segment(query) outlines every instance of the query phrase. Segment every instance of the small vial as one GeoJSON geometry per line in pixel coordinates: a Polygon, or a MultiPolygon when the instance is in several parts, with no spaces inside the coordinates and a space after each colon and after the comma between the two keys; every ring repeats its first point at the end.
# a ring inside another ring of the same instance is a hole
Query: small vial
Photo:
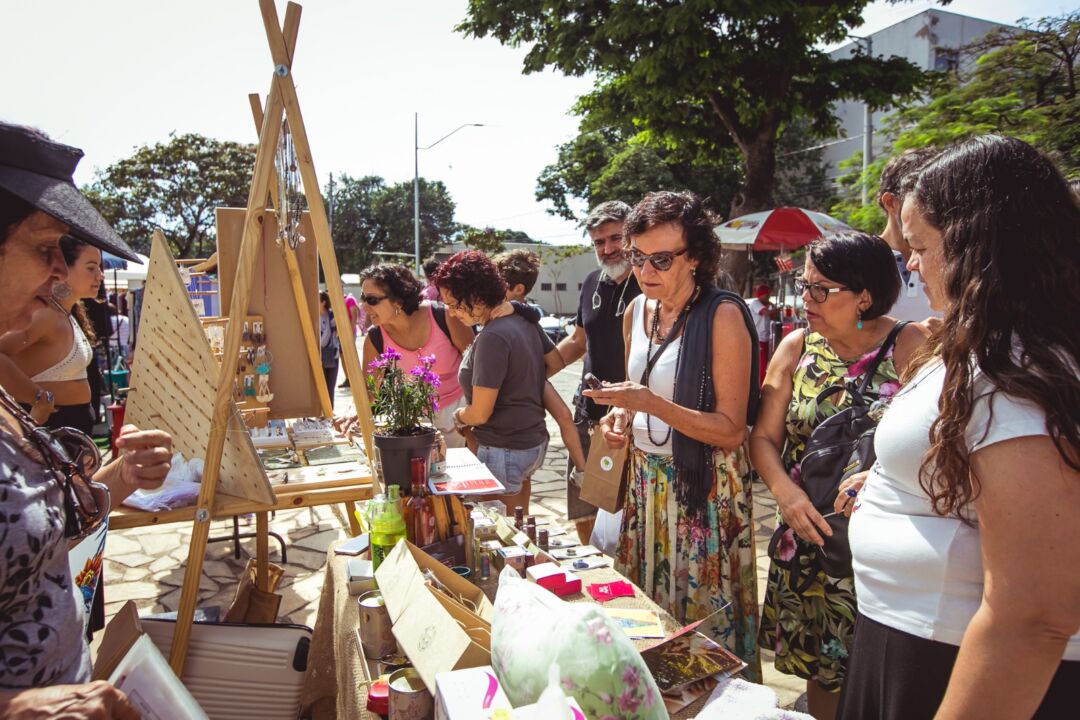
{"type": "Polygon", "coordinates": [[[490,579],[490,554],[486,551],[482,551],[480,555],[479,573],[481,581],[490,579]]]}
{"type": "Polygon", "coordinates": [[[546,528],[544,529],[539,529],[537,533],[538,537],[538,544],[541,549],[545,552],[549,550],[549,532],[546,528]]]}
{"type": "Polygon", "coordinates": [[[514,525],[518,530],[522,530],[524,525],[524,510],[523,506],[515,506],[515,516],[514,525]]]}
{"type": "Polygon", "coordinates": [[[530,542],[534,544],[537,542],[537,528],[535,524],[526,524],[525,530],[530,542]]]}

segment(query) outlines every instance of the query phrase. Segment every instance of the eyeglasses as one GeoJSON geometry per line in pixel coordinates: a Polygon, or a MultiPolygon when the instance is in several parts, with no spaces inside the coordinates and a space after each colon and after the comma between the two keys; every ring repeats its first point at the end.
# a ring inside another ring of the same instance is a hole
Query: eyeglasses
{"type": "Polygon", "coordinates": [[[387,299],[387,296],[368,295],[361,293],[360,298],[361,302],[365,303],[369,306],[374,306],[387,299]]]}
{"type": "Polygon", "coordinates": [[[676,257],[680,256],[688,252],[688,247],[674,252],[668,251],[663,251],[650,254],[644,254],[636,248],[631,248],[628,255],[628,258],[631,265],[638,268],[643,267],[646,261],[650,261],[655,269],[662,272],[670,269],[676,257]]]}
{"type": "Polygon", "coordinates": [[[826,302],[831,294],[851,290],[847,287],[828,287],[818,283],[808,283],[801,277],[794,279],[794,289],[796,293],[801,295],[808,292],[812,300],[818,303],[822,303],[826,302]]]}
{"type": "Polygon", "coordinates": [[[89,437],[76,429],[65,427],[51,430],[23,422],[25,434],[37,446],[46,464],[63,483],[65,514],[65,536],[72,540],[84,539],[100,526],[109,507],[107,487],[92,480],[92,476],[101,467],[101,457],[97,447],[89,437]]]}

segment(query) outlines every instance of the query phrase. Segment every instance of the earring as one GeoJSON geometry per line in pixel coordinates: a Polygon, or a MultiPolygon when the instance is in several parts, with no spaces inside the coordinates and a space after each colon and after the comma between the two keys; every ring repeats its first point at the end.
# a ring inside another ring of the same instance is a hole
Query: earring
{"type": "Polygon", "coordinates": [[[52,292],[54,299],[61,302],[69,298],[72,294],[72,290],[69,284],[65,282],[58,282],[53,285],[52,292]]]}
{"type": "Polygon", "coordinates": [[[858,317],[856,327],[859,331],[863,329],[862,312],[860,309],[857,316],[858,317]]]}

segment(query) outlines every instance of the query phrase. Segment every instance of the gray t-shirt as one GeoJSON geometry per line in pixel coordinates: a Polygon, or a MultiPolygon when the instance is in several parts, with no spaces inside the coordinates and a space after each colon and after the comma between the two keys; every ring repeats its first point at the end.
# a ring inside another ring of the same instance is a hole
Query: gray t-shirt
{"type": "Polygon", "coordinates": [[[545,347],[552,346],[539,326],[515,314],[494,319],[485,326],[463,356],[459,371],[459,382],[470,404],[472,400],[474,386],[499,389],[494,409],[487,423],[474,429],[478,442],[487,446],[508,449],[531,449],[548,440],[542,397],[546,376],[544,360],[545,347]]]}
{"type": "Polygon", "coordinates": [[[0,589],[0,688],[14,689],[89,682],[91,673],[89,650],[85,641],[82,600],[77,601],[73,591],[66,539],[64,535],[65,515],[60,484],[45,467],[27,455],[28,443],[10,434],[0,423],[0,589]]]}

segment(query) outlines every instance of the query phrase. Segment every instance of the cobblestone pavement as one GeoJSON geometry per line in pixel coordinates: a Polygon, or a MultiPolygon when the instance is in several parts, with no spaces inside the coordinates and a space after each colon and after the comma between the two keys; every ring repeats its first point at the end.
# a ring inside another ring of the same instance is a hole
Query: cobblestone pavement
{"type": "MultiPolygon", "coordinates": [[[[109,532],[104,566],[106,585],[106,617],[111,617],[127,600],[133,600],[142,614],[177,610],[191,533],[190,523],[109,532]]],[[[323,581],[327,548],[335,541],[347,536],[344,508],[339,505],[277,512],[270,522],[270,530],[281,535],[287,543],[285,574],[277,591],[282,596],[279,621],[313,626],[323,581]]],[[[225,608],[230,604],[238,577],[255,551],[254,538],[240,542],[240,558],[234,556],[233,541],[211,543],[206,552],[199,605],[225,608]]],[[[532,512],[539,517],[565,522],[566,502],[563,472],[568,458],[555,424],[549,419],[551,441],[544,465],[533,478],[532,512]]],[[[755,488],[755,522],[759,583],[759,600],[763,598],[768,562],[765,554],[774,523],[775,503],[763,485],[755,488]]],[[[778,693],[784,705],[792,703],[806,687],[804,681],[774,672],[771,652],[763,651],[765,682],[778,693]]],[[[553,384],[569,405],[581,374],[581,363],[575,363],[552,378],[553,384]]],[[[335,409],[340,415],[352,410],[352,399],[347,390],[336,390],[335,409]]],[[[226,536],[232,533],[232,520],[214,521],[210,537],[226,536]]],[[[280,546],[270,538],[270,561],[280,563],[280,546]]],[[[254,532],[254,517],[240,518],[240,530],[254,532]]]]}

